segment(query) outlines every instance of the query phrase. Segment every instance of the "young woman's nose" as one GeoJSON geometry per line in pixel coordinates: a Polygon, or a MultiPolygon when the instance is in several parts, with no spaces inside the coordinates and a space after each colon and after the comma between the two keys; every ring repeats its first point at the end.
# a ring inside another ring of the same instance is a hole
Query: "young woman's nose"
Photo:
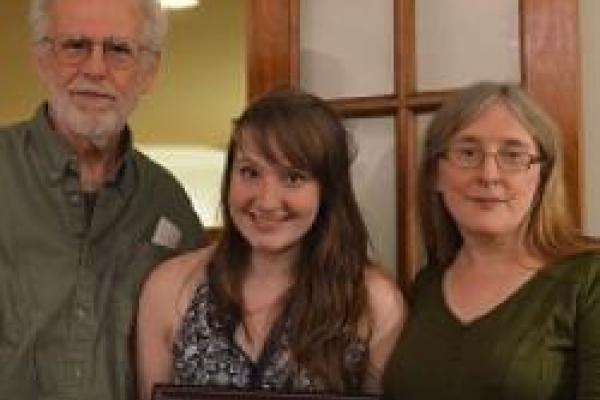
{"type": "Polygon", "coordinates": [[[257,203],[261,208],[266,210],[279,207],[281,198],[281,185],[276,177],[270,176],[264,176],[258,188],[257,195],[257,203]]]}

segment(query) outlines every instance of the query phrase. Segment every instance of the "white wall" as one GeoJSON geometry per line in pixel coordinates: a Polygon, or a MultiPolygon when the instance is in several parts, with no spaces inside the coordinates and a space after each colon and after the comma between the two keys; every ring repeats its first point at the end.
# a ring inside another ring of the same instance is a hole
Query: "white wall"
{"type": "Polygon", "coordinates": [[[581,47],[582,61],[582,128],[581,155],[585,185],[583,198],[585,202],[584,219],[584,225],[587,233],[600,236],[600,164],[597,160],[600,149],[600,23],[600,0],[580,0],[581,47]]]}
{"type": "Polygon", "coordinates": [[[204,226],[209,227],[216,227],[222,225],[219,213],[221,178],[224,169],[225,151],[202,146],[184,145],[142,145],[137,146],[139,150],[155,161],[168,169],[179,181],[186,191],[196,212],[199,216],[204,226]]]}

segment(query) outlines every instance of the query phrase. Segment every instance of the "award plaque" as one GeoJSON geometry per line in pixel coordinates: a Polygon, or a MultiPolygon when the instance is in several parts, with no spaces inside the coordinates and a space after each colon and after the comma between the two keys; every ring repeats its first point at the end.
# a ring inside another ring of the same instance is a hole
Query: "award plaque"
{"type": "Polygon", "coordinates": [[[222,389],[208,388],[203,386],[185,385],[157,384],[153,389],[152,400],[379,400],[379,396],[371,394],[355,394],[319,393],[289,393],[270,391],[265,391],[234,389],[222,389]]]}

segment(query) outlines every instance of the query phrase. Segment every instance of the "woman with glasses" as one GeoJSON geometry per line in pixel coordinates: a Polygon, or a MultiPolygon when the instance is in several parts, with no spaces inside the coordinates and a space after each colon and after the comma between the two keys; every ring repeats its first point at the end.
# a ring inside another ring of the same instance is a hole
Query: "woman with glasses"
{"type": "Polygon", "coordinates": [[[598,243],[581,235],[570,218],[565,194],[560,133],[545,113],[520,89],[511,85],[485,82],[473,85],[461,91],[441,108],[429,127],[419,173],[420,219],[428,265],[419,272],[411,294],[411,316],[384,374],[384,399],[600,399],[600,260],[598,243]]]}

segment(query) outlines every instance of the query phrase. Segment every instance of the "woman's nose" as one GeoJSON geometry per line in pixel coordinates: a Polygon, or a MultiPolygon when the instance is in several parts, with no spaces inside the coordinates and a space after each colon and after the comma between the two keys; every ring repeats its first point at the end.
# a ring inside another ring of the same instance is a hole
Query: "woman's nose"
{"type": "Polygon", "coordinates": [[[482,181],[489,183],[497,182],[500,178],[501,171],[499,166],[497,157],[497,153],[485,153],[480,168],[480,172],[482,181]]]}
{"type": "Polygon", "coordinates": [[[280,206],[281,198],[281,186],[278,181],[274,177],[266,176],[262,181],[257,194],[258,205],[263,209],[269,210],[267,209],[277,208],[280,206]]]}

